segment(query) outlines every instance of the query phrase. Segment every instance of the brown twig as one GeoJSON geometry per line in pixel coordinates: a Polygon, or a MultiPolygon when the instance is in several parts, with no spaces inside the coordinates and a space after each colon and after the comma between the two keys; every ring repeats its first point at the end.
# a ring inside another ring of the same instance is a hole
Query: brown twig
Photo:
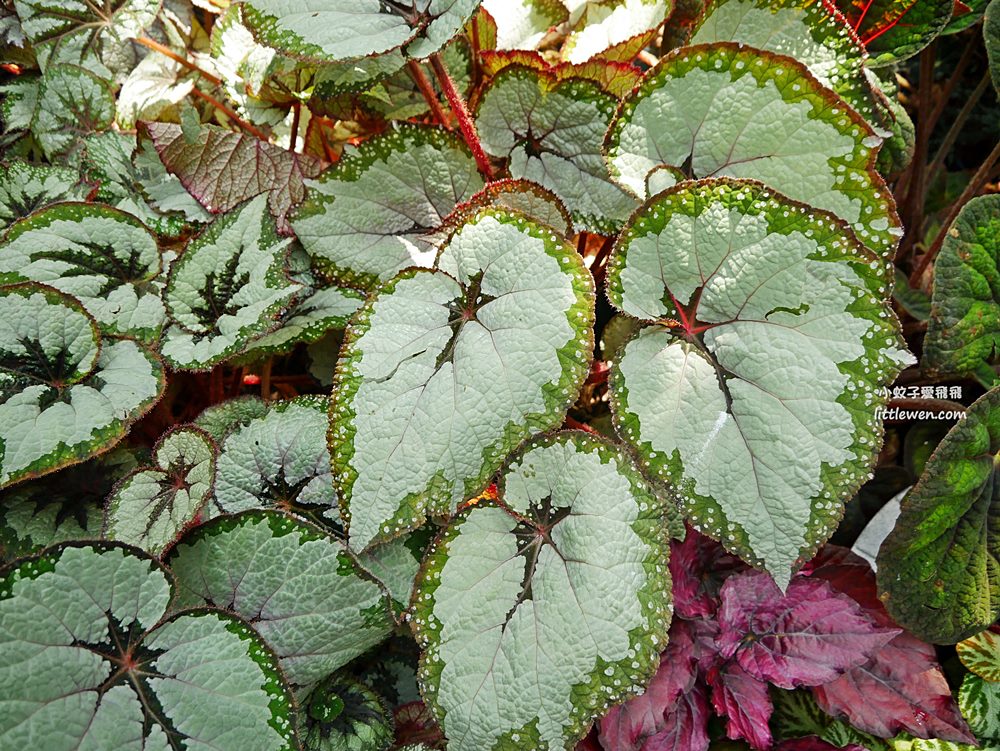
{"type": "Polygon", "coordinates": [[[459,93],[439,53],[435,53],[430,59],[431,66],[443,90],[450,107],[457,120],[464,139],[471,150],[480,172],[489,180],[493,180],[493,172],[492,167],[479,138],[474,122],[469,112],[463,97],[459,93]]]}
{"type": "Polygon", "coordinates": [[[222,85],[222,80],[202,69],[195,64],[184,57],[174,52],[167,47],[154,40],[144,36],[134,38],[134,41],[171,59],[185,67],[191,71],[198,74],[215,85],[222,85]]]}
{"type": "Polygon", "coordinates": [[[446,128],[450,129],[450,125],[446,114],[442,107],[437,94],[434,90],[432,85],[419,63],[413,60],[408,60],[407,65],[408,73],[413,80],[423,97],[429,106],[433,115],[438,122],[446,128]]]}
{"type": "Polygon", "coordinates": [[[910,277],[910,286],[918,286],[925,271],[941,249],[951,227],[961,210],[969,200],[975,196],[988,181],[995,165],[1000,159],[1000,142],[998,142],[968,183],[962,193],[952,206],[945,220],[928,250],[918,261],[910,277]]]}
{"type": "Polygon", "coordinates": [[[297,101],[293,106],[294,111],[288,150],[294,153],[296,145],[300,123],[302,106],[301,102],[297,101]]]}
{"type": "Polygon", "coordinates": [[[930,137],[930,119],[932,103],[933,75],[936,47],[936,39],[920,55],[920,88],[918,94],[918,116],[915,153],[904,177],[908,178],[906,194],[900,210],[900,215],[907,232],[896,253],[897,260],[903,257],[910,251],[921,231],[920,223],[917,219],[922,213],[926,180],[926,173],[925,169],[930,137]]]}
{"type": "Polygon", "coordinates": [[[195,87],[191,92],[195,96],[205,101],[222,112],[242,129],[247,132],[264,141],[268,141],[268,136],[250,123],[246,122],[241,118],[229,107],[208,94],[195,87]]]}
{"type": "Polygon", "coordinates": [[[989,71],[986,71],[978,86],[972,93],[959,112],[942,142],[927,171],[928,186],[933,184],[937,174],[944,167],[944,162],[954,145],[968,119],[992,80],[989,71]]]}

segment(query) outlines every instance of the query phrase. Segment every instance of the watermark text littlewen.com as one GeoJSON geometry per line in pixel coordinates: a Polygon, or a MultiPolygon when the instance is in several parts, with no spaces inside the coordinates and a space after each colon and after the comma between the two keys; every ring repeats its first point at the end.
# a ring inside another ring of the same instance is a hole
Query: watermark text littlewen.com
{"type": "Polygon", "coordinates": [[[945,420],[960,420],[966,418],[966,412],[962,410],[942,410],[912,409],[897,407],[885,407],[877,409],[876,418],[889,421],[945,420]]]}

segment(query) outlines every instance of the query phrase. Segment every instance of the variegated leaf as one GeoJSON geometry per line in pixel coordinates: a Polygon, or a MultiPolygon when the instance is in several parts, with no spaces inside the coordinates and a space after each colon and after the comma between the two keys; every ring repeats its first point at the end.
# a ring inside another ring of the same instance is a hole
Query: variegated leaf
{"type": "Polygon", "coordinates": [[[410,602],[414,584],[425,551],[436,528],[431,523],[402,537],[396,538],[361,555],[358,560],[364,568],[384,586],[391,599],[397,614],[403,614],[410,602]]]}
{"type": "Polygon", "coordinates": [[[161,256],[156,240],[145,226],[133,216],[103,204],[61,203],[39,211],[13,224],[0,241],[0,282],[28,280],[46,284],[77,298],[96,320],[105,334],[129,336],[146,341],[157,340],[167,317],[157,286],[153,283],[161,274],[161,256]]]}
{"type": "Polygon", "coordinates": [[[102,76],[120,73],[135,63],[135,56],[129,40],[140,34],[153,23],[161,5],[161,0],[108,0],[99,4],[74,0],[13,0],[25,34],[29,39],[44,70],[50,65],[58,63],[71,63],[85,67],[102,76]]]}
{"type": "Polygon", "coordinates": [[[482,7],[492,17],[497,27],[497,49],[534,49],[551,29],[569,20],[569,14],[565,6],[558,0],[483,0],[482,7]]]}
{"type": "Polygon", "coordinates": [[[170,572],[137,550],[116,543],[66,544],[17,563],[0,577],[0,650],[5,655],[0,670],[0,746],[13,749],[43,747],[48,751],[225,748],[247,751],[293,751],[298,748],[292,724],[293,700],[279,673],[276,660],[259,636],[240,619],[214,610],[183,611],[164,620],[175,586],[170,572]]]}
{"type": "Polygon", "coordinates": [[[27,283],[0,288],[0,487],[82,461],[113,446],[123,437],[130,425],[156,402],[164,386],[163,368],[156,357],[131,340],[101,342],[96,322],[78,302],[49,287],[27,283]]]}
{"type": "Polygon", "coordinates": [[[164,55],[155,54],[144,57],[130,72],[118,93],[116,121],[122,130],[134,129],[138,119],[158,119],[186,98],[194,87],[195,81],[187,67],[164,55]]]}
{"type": "Polygon", "coordinates": [[[303,247],[326,274],[345,284],[353,284],[369,288],[389,279],[405,267],[432,267],[439,248],[424,236],[438,227],[457,205],[473,197],[484,185],[472,155],[457,137],[437,128],[406,125],[391,133],[366,140],[357,150],[348,153],[317,180],[307,182],[308,198],[292,217],[291,224],[303,247]]]}
{"type": "Polygon", "coordinates": [[[585,0],[582,11],[563,47],[562,54],[565,59],[573,63],[580,63],[599,57],[614,61],[629,61],[654,38],[657,30],[663,23],[674,7],[674,0],[585,0]]]}
{"type": "Polygon", "coordinates": [[[956,650],[959,658],[966,669],[991,683],[1000,683],[1000,634],[989,630],[985,630],[956,644],[956,650]]]}
{"type": "Polygon", "coordinates": [[[572,749],[596,717],[644,686],[653,675],[666,637],[671,611],[664,504],[650,492],[630,458],[610,443],[581,433],[564,433],[530,443],[502,475],[499,502],[481,502],[459,515],[429,550],[414,599],[413,623],[422,654],[419,676],[423,692],[446,734],[450,751],[479,751],[483,749],[572,749]]]}
{"type": "Polygon", "coordinates": [[[445,231],[449,224],[460,223],[459,218],[489,206],[499,207],[519,212],[531,220],[551,227],[566,238],[574,235],[572,218],[563,203],[555,193],[532,181],[511,179],[509,180],[494,180],[453,213],[449,220],[439,233],[445,231]]]}
{"type": "Polygon", "coordinates": [[[293,4],[277,0],[251,0],[244,5],[244,19],[259,41],[290,56],[322,63],[346,61],[382,55],[405,47],[406,54],[415,58],[425,58],[438,51],[459,33],[478,7],[480,0],[417,0],[408,4],[373,0],[308,0],[293,4]]]}
{"type": "Polygon", "coordinates": [[[895,64],[917,53],[932,41],[950,21],[956,0],[834,0],[871,55],[873,64],[884,66],[895,64]]]}
{"type": "Polygon", "coordinates": [[[626,99],[609,131],[605,145],[614,177],[641,197],[647,197],[646,176],[662,163],[682,170],[688,178],[731,177],[757,179],[792,199],[829,211],[848,223],[863,243],[883,260],[885,279],[901,231],[890,192],[874,168],[880,140],[862,118],[810,75],[804,66],[793,59],[728,43],[685,47],[664,57],[631,97],[626,99]]]}
{"type": "Polygon", "coordinates": [[[278,239],[275,223],[268,211],[267,194],[262,194],[218,219],[188,245],[184,252],[171,266],[163,296],[171,323],[165,333],[161,351],[168,364],[177,369],[204,370],[246,350],[253,340],[273,331],[301,285],[290,280],[285,272],[285,257],[289,241],[278,239]]]}
{"type": "Polygon", "coordinates": [[[38,95],[38,103],[31,122],[31,130],[46,156],[52,160],[69,158],[80,146],[84,136],[110,128],[115,118],[115,100],[108,83],[86,69],[72,65],[51,66],[42,77],[38,95]]]}
{"type": "Polygon", "coordinates": [[[485,150],[492,155],[509,159],[511,176],[531,180],[553,191],[569,209],[577,230],[614,234],[637,205],[635,198],[612,181],[602,154],[603,137],[619,103],[596,83],[580,79],[560,81],[558,75],[513,64],[499,73],[482,96],[477,107],[476,124],[485,150]]]}
{"type": "Polygon", "coordinates": [[[361,577],[356,564],[341,543],[315,527],[275,511],[252,511],[232,516],[223,516],[193,530],[171,551],[166,561],[179,581],[178,605],[192,605],[204,601],[232,610],[248,620],[275,651],[290,682],[300,687],[309,687],[387,637],[393,626],[385,596],[376,584],[361,577]]]}
{"type": "Polygon", "coordinates": [[[698,21],[690,43],[735,42],[794,58],[801,63],[824,85],[832,89],[873,127],[881,126],[881,107],[877,106],[876,95],[866,77],[864,67],[867,52],[847,21],[832,4],[807,0],[710,0],[698,21]]]}
{"type": "Polygon", "coordinates": [[[421,525],[428,515],[452,513],[460,502],[481,492],[506,455],[526,436],[559,425],[586,377],[593,344],[594,296],[591,278],[575,249],[546,228],[497,208],[481,212],[457,230],[442,252],[436,271],[417,269],[401,273],[367,302],[349,329],[335,381],[330,437],[345,522],[349,523],[351,544],[359,551],[421,525]]]}
{"type": "Polygon", "coordinates": [[[43,548],[65,541],[99,539],[105,500],[117,481],[138,467],[140,459],[135,451],[119,448],[93,459],[0,492],[0,562],[40,552],[43,548]]]}
{"type": "Polygon", "coordinates": [[[53,165],[37,165],[19,161],[13,161],[7,164],[0,164],[0,224],[6,225],[37,210],[61,201],[83,201],[94,187],[83,182],[78,171],[68,167],[53,165]]]}
{"type": "Polygon", "coordinates": [[[194,421],[194,425],[208,433],[217,444],[221,444],[224,438],[233,430],[267,414],[269,408],[268,403],[255,396],[244,396],[225,401],[212,406],[203,411],[194,421]]]}
{"type": "Polygon", "coordinates": [[[694,526],[753,564],[766,568],[781,586],[836,528],[846,502],[867,477],[881,440],[881,424],[875,413],[885,402],[884,391],[911,356],[904,350],[897,323],[877,277],[878,263],[833,216],[790,201],[755,182],[708,180],[683,183],[649,201],[632,219],[613,252],[608,271],[608,298],[625,313],[656,325],[642,329],[619,353],[610,377],[613,411],[620,434],[638,449],[649,472],[678,490],[683,510],[694,526]]]}
{"type": "Polygon", "coordinates": [[[104,538],[134,545],[157,557],[189,526],[213,515],[207,507],[215,479],[216,447],[208,433],[191,426],[182,426],[169,431],[161,437],[153,451],[153,466],[139,469],[121,480],[107,498],[104,526],[104,538]]]}
{"type": "Polygon", "coordinates": [[[391,711],[382,697],[366,685],[345,675],[336,674],[317,685],[305,700],[299,719],[299,735],[302,741],[304,751],[387,751],[394,741],[394,724],[391,711]]]}
{"type": "Polygon", "coordinates": [[[1000,684],[987,681],[978,675],[966,674],[959,691],[959,704],[963,716],[967,721],[970,728],[983,745],[1000,745],[1000,684]]]}
{"type": "Polygon", "coordinates": [[[278,509],[309,517],[323,526],[342,532],[336,493],[333,488],[330,455],[324,440],[328,424],[328,400],[322,397],[304,396],[292,400],[270,403],[264,414],[237,423],[230,428],[221,442],[214,501],[225,514],[251,509],[278,509]]]}

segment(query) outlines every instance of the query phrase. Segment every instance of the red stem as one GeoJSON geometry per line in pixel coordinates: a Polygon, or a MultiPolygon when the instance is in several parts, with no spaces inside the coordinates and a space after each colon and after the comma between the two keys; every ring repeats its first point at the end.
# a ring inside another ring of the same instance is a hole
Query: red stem
{"type": "Polygon", "coordinates": [[[447,117],[435,92],[429,80],[420,65],[415,60],[410,60],[407,64],[409,74],[418,88],[420,92],[430,108],[432,113],[437,121],[446,128],[450,129],[447,117]]]}
{"type": "Polygon", "coordinates": [[[489,180],[493,180],[493,171],[488,158],[481,144],[475,125],[464,100],[457,90],[440,55],[436,53],[430,57],[430,63],[454,114],[457,118],[460,130],[475,159],[480,172],[489,180]]]}
{"type": "Polygon", "coordinates": [[[289,147],[289,151],[295,152],[296,145],[301,116],[301,112],[302,106],[301,102],[297,102],[293,105],[294,109],[293,120],[291,126],[291,133],[289,147]]]}

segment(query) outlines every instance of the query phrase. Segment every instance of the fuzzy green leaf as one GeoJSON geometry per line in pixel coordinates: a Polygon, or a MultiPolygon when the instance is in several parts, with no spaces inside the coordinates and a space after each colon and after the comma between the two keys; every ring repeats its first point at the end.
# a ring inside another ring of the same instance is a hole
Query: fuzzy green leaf
{"type": "Polygon", "coordinates": [[[935,263],[931,316],[925,341],[924,368],[939,374],[969,374],[989,363],[1000,346],[1000,227],[1000,195],[976,197],[964,206],[950,229],[935,263]]]}
{"type": "Polygon", "coordinates": [[[349,524],[351,542],[357,551],[420,526],[428,515],[451,514],[460,502],[481,492],[506,456],[524,437],[559,425],[587,375],[593,342],[594,296],[592,281],[575,249],[546,228],[499,209],[485,209],[457,230],[443,250],[436,271],[414,270],[403,272],[368,300],[349,329],[335,381],[330,436],[345,521],[349,524]]]}
{"type": "Polygon", "coordinates": [[[306,251],[323,271],[341,283],[370,287],[392,278],[400,270],[413,266],[432,267],[439,248],[424,236],[440,226],[457,205],[472,198],[484,185],[471,154],[457,137],[437,128],[406,125],[388,134],[369,139],[317,179],[308,183],[309,196],[292,218],[291,225],[306,251]]]}
{"type": "Polygon", "coordinates": [[[480,0],[418,0],[409,4],[368,0],[305,0],[291,4],[282,0],[251,0],[244,4],[244,20],[259,41],[290,56],[322,63],[339,62],[380,55],[405,47],[407,55],[416,58],[425,58],[438,51],[459,33],[478,7],[480,0]]]}
{"type": "Polygon", "coordinates": [[[216,449],[210,435],[189,425],[171,430],[162,436],[153,451],[153,466],[137,470],[119,482],[108,497],[104,525],[104,538],[133,544],[158,557],[186,528],[202,516],[210,497],[215,477],[216,449]]]}
{"type": "Polygon", "coordinates": [[[235,612],[248,620],[276,653],[291,684],[308,687],[388,637],[393,625],[385,597],[378,585],[363,578],[342,544],[317,528],[274,511],[250,511],[234,516],[223,516],[193,530],[170,552],[167,562],[179,582],[178,605],[189,605],[206,601],[235,612]]]}
{"type": "Polygon", "coordinates": [[[901,500],[901,512],[895,526],[881,546],[878,557],[878,584],[888,611],[897,622],[921,638],[934,643],[954,643],[987,627],[1000,616],[1000,505],[997,480],[1000,451],[1000,390],[992,390],[975,402],[959,422],[946,435],[928,461],[918,484],[901,500]]]}
{"type": "Polygon", "coordinates": [[[759,180],[790,198],[831,212],[848,223],[864,244],[884,260],[887,281],[888,267],[901,232],[890,192],[874,168],[880,140],[862,118],[811,76],[805,67],[790,58],[726,43],[681,48],[663,58],[632,96],[626,99],[611,127],[605,144],[614,178],[641,197],[646,197],[646,177],[661,163],[682,169],[687,176],[697,178],[724,176],[759,180]]]}
{"type": "Polygon", "coordinates": [[[480,503],[459,515],[429,551],[414,600],[413,624],[423,651],[419,676],[422,689],[445,733],[450,751],[571,749],[597,716],[648,682],[656,667],[671,615],[665,509],[649,490],[626,454],[608,442],[580,433],[564,433],[529,444],[501,476],[500,502],[480,503]]]}
{"type": "Polygon", "coordinates": [[[577,78],[560,82],[556,75],[513,64],[499,73],[481,97],[476,114],[476,124],[486,153],[510,159],[510,173],[515,178],[532,180],[553,191],[569,209],[577,230],[614,234],[637,205],[636,199],[612,181],[602,154],[603,139],[618,104],[616,99],[602,90],[598,84],[577,78]]]}
{"type": "Polygon", "coordinates": [[[39,211],[13,224],[0,241],[0,282],[28,280],[46,284],[78,299],[95,318],[105,334],[129,336],[146,341],[157,340],[167,317],[157,285],[151,284],[161,273],[161,256],[155,238],[143,224],[131,215],[101,204],[61,203],[39,211]]]}
{"type": "Polygon", "coordinates": [[[656,325],[642,329],[622,350],[612,368],[610,383],[614,416],[621,434],[638,449],[650,472],[679,491],[682,509],[695,527],[722,542],[729,550],[770,572],[781,586],[836,528],[846,502],[867,477],[882,436],[875,410],[885,402],[885,388],[912,358],[903,348],[897,320],[883,297],[874,259],[833,216],[791,202],[753,181],[711,180],[682,184],[650,200],[632,219],[612,254],[608,272],[608,297],[623,312],[656,325]]]}
{"type": "Polygon", "coordinates": [[[37,210],[61,201],[83,201],[94,187],[83,183],[77,170],[64,166],[28,164],[22,161],[13,161],[8,164],[0,164],[0,224],[6,225],[37,210]]]}
{"type": "Polygon", "coordinates": [[[262,194],[219,218],[188,245],[184,252],[171,266],[163,297],[171,323],[164,335],[162,354],[171,366],[178,369],[204,370],[246,350],[254,340],[273,331],[301,285],[290,280],[285,272],[285,257],[289,240],[278,239],[274,221],[268,211],[267,194],[262,194]]]}
{"type": "Polygon", "coordinates": [[[926,46],[945,28],[952,16],[955,0],[833,0],[860,38],[871,56],[873,64],[882,66],[897,63],[917,53],[926,46]]]}
{"type": "Polygon", "coordinates": [[[298,748],[291,725],[292,698],[281,679],[274,658],[257,635],[240,620],[216,611],[186,611],[163,621],[174,587],[170,573],[137,550],[112,543],[54,547],[7,570],[0,580],[0,648],[5,657],[0,670],[0,745],[7,749],[43,747],[48,751],[95,749],[131,750],[209,747],[262,751],[291,751],[298,748]]]}
{"type": "Polygon", "coordinates": [[[164,386],[162,367],[156,357],[131,340],[100,342],[96,323],[78,302],[48,287],[27,283],[0,288],[0,487],[77,463],[110,448],[124,436],[132,422],[146,412],[158,399],[164,386]]]}

